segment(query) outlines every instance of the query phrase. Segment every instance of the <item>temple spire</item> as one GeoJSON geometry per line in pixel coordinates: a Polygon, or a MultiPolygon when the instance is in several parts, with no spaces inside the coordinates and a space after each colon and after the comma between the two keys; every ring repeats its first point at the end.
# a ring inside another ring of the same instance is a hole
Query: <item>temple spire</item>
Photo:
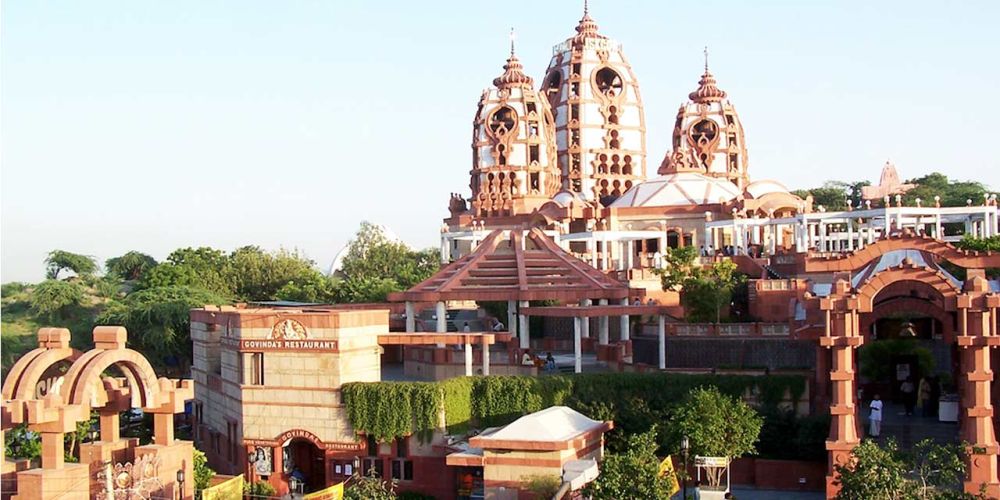
{"type": "Polygon", "coordinates": [[[589,4],[588,0],[584,0],[584,16],[587,16],[589,13],[589,4]]]}
{"type": "Polygon", "coordinates": [[[514,27],[510,27],[510,54],[513,57],[515,54],[515,34],[514,27]]]}
{"type": "Polygon", "coordinates": [[[704,48],[704,68],[706,73],[708,73],[709,69],[708,58],[709,52],[708,54],[708,49],[707,44],[704,48]]]}

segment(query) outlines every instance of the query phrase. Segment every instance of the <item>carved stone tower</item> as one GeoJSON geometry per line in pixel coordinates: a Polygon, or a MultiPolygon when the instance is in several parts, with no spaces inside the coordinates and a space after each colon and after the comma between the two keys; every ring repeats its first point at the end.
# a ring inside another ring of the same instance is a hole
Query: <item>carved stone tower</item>
{"type": "Polygon", "coordinates": [[[546,99],[533,89],[533,80],[524,74],[522,66],[514,52],[512,43],[510,56],[504,68],[504,73],[493,81],[494,87],[485,90],[480,99],[473,126],[473,164],[471,172],[471,210],[474,217],[506,217],[528,214],[548,201],[560,189],[560,175],[557,167],[554,134],[554,120],[546,99]]]}
{"type": "Polygon", "coordinates": [[[584,15],[576,28],[577,34],[555,47],[541,89],[552,108],[556,127],[556,148],[564,188],[577,193],[587,199],[600,201],[606,205],[621,195],[634,184],[646,178],[645,119],[638,83],[620,43],[601,35],[585,6],[584,15]]]}

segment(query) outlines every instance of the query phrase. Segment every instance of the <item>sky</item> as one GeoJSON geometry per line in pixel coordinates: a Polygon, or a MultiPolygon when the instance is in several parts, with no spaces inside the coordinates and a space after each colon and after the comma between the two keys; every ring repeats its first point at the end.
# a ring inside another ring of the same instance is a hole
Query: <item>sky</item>
{"type": "MultiPolygon", "coordinates": [[[[42,280],[46,253],[57,248],[105,259],[136,249],[161,260],[178,247],[209,246],[227,250],[250,244],[270,249],[299,249],[325,269],[364,219],[385,225],[414,247],[435,246],[452,191],[468,196],[471,126],[480,92],[500,73],[509,49],[508,30],[515,27],[517,52],[528,73],[540,81],[555,45],[570,37],[582,13],[581,1],[535,0],[426,2],[286,1],[5,0],[0,11],[0,282],[42,280]]],[[[793,189],[818,185],[827,180],[877,180],[882,164],[891,159],[904,179],[938,171],[1000,189],[1000,157],[994,149],[1000,136],[999,1],[984,0],[955,3],[920,1],[590,1],[590,11],[604,34],[622,42],[641,87],[646,116],[648,169],[652,174],[666,152],[677,108],[697,86],[707,45],[712,72],[739,112],[746,131],[752,179],[774,178],[793,189]]]]}

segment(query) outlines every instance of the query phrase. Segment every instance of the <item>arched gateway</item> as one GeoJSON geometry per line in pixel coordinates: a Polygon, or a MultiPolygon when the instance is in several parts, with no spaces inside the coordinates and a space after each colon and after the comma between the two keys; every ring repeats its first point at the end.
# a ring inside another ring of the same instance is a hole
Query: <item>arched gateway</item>
{"type": "Polygon", "coordinates": [[[70,331],[62,328],[41,328],[38,333],[38,347],[18,360],[3,383],[2,431],[22,423],[42,437],[41,468],[7,470],[15,462],[4,462],[4,476],[16,472],[16,499],[80,499],[130,496],[193,499],[193,448],[191,442],[174,440],[174,415],[183,412],[185,401],[193,397],[192,381],[157,378],[149,362],[138,352],[126,348],[127,333],[124,327],[100,326],[93,329],[94,349],[83,354],[69,347],[70,331]],[[131,408],[153,414],[154,440],[152,445],[138,446],[137,440],[119,437],[119,413],[131,408]],[[76,431],[77,422],[87,421],[96,410],[100,419],[100,440],[80,445],[80,464],[66,463],[64,459],[64,434],[76,431]],[[106,376],[109,369],[116,369],[123,376],[119,378],[106,376]],[[179,470],[188,481],[177,484],[179,470]]]}
{"type": "Polygon", "coordinates": [[[829,453],[827,483],[827,496],[836,495],[835,466],[848,462],[852,449],[860,443],[859,410],[856,398],[856,351],[870,335],[870,326],[877,316],[892,308],[914,307],[945,325],[944,340],[958,344],[960,360],[962,410],[960,417],[961,439],[970,444],[968,474],[963,486],[967,492],[978,493],[983,485],[990,496],[1000,495],[996,457],[1000,452],[995,435],[991,397],[993,374],[990,364],[990,348],[999,345],[997,313],[1000,306],[1000,297],[985,278],[985,268],[1000,267],[1000,254],[964,252],[938,240],[910,235],[901,235],[879,241],[858,252],[837,258],[809,258],[806,263],[806,271],[834,273],[834,283],[828,296],[810,296],[810,304],[822,312],[825,331],[819,343],[831,352],[829,378],[832,386],[830,406],[831,428],[827,448],[829,453]],[[967,276],[964,282],[947,272],[939,263],[945,260],[965,268],[967,276]]]}

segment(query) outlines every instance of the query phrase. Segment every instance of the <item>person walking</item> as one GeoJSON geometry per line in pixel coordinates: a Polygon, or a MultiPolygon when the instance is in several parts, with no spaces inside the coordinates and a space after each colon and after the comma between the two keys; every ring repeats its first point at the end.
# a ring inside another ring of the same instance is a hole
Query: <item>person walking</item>
{"type": "Polygon", "coordinates": [[[911,416],[913,413],[916,400],[916,388],[911,377],[907,377],[900,386],[900,392],[902,393],[905,412],[906,416],[911,416]]]}
{"type": "Polygon", "coordinates": [[[875,394],[873,399],[870,404],[870,414],[869,418],[870,422],[870,428],[869,432],[870,436],[876,438],[880,436],[882,419],[883,402],[881,400],[879,395],[875,394]]]}
{"type": "Polygon", "coordinates": [[[931,409],[931,384],[927,377],[922,377],[918,385],[917,405],[921,410],[923,418],[931,416],[930,407],[931,409]]]}

